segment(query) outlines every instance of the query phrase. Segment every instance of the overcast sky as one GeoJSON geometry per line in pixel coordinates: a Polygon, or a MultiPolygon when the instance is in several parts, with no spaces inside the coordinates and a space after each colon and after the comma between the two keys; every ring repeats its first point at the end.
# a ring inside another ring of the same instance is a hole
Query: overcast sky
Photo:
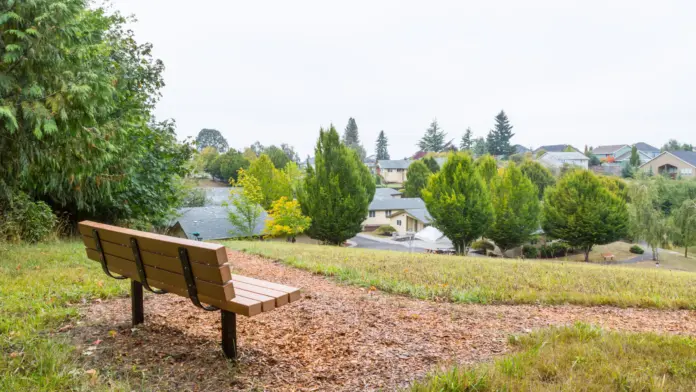
{"type": "Polygon", "coordinates": [[[536,0],[482,1],[344,1],[112,0],[114,8],[139,18],[133,27],[140,42],[153,42],[155,56],[164,61],[166,87],[157,109],[158,118],[175,118],[180,137],[195,136],[201,128],[218,128],[234,148],[240,149],[258,140],[264,145],[290,143],[303,158],[312,153],[320,127],[333,123],[341,133],[350,117],[356,118],[362,143],[371,154],[380,129],[386,131],[392,158],[402,158],[417,151],[416,143],[434,117],[451,138],[459,140],[468,126],[476,136],[484,136],[493,125],[494,116],[504,108],[514,128],[513,144],[537,147],[544,144],[570,143],[578,147],[645,141],[659,147],[670,137],[696,144],[693,114],[696,102],[696,2],[660,0],[594,1],[536,0]]]}

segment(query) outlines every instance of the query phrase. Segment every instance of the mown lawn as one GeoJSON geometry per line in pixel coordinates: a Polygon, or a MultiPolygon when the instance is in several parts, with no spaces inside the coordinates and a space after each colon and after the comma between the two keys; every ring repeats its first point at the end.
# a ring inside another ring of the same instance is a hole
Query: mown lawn
{"type": "Polygon", "coordinates": [[[509,338],[515,352],[498,359],[491,363],[470,367],[455,368],[446,372],[436,373],[412,387],[411,392],[521,391],[696,391],[696,338],[664,335],[608,332],[585,324],[578,324],[571,327],[556,328],[535,332],[526,336],[509,338]]]}
{"type": "Polygon", "coordinates": [[[63,335],[57,331],[60,326],[77,321],[78,312],[77,305],[99,298],[103,299],[127,294],[127,284],[106,277],[97,263],[86,259],[83,247],[75,241],[46,244],[16,246],[0,244],[0,391],[50,391],[79,390],[90,391],[113,390],[131,390],[125,383],[113,380],[107,381],[108,376],[82,368],[79,363],[79,355],[63,335]]]}
{"type": "Polygon", "coordinates": [[[696,309],[696,274],[687,272],[643,269],[569,262],[526,260],[512,260],[420,254],[273,242],[228,241],[224,244],[230,248],[282,261],[288,265],[332,277],[340,281],[365,287],[375,287],[383,291],[411,296],[416,298],[467,303],[549,304],[612,305],[622,307],[643,307],[696,309]]]}

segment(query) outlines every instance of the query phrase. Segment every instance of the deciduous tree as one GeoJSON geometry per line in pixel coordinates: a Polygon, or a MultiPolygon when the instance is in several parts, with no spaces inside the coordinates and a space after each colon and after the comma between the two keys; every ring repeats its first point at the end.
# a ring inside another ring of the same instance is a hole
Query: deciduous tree
{"type": "Polygon", "coordinates": [[[311,218],[303,216],[298,200],[290,200],[286,197],[283,197],[273,202],[266,221],[265,232],[272,237],[285,236],[294,243],[296,236],[304,232],[311,225],[311,218]]]}
{"type": "Polygon", "coordinates": [[[539,199],[542,199],[546,188],[553,185],[555,183],[555,179],[549,170],[538,162],[531,160],[526,160],[521,164],[520,169],[526,177],[528,177],[537,188],[538,190],[539,199]]]}
{"type": "Polygon", "coordinates": [[[309,236],[329,244],[339,245],[361,231],[361,225],[368,213],[368,206],[374,196],[375,184],[372,175],[354,151],[341,142],[335,129],[332,125],[328,130],[321,129],[315,150],[315,165],[307,167],[304,183],[298,195],[303,214],[312,218],[312,223],[307,232],[309,236]]]}
{"type": "Polygon", "coordinates": [[[231,204],[234,208],[229,210],[228,214],[228,218],[235,229],[231,234],[235,236],[250,237],[257,235],[256,229],[262,222],[261,217],[263,213],[263,209],[260,205],[263,199],[263,195],[258,180],[254,177],[249,175],[245,170],[240,169],[236,185],[241,186],[241,191],[232,190],[230,194],[231,204]]]}
{"type": "Polygon", "coordinates": [[[247,172],[248,175],[256,178],[261,191],[262,197],[260,203],[265,210],[270,209],[273,201],[277,200],[284,196],[289,198],[292,197],[292,187],[289,179],[283,171],[277,169],[267,154],[261,154],[258,159],[251,163],[247,172]]]}
{"type": "Polygon", "coordinates": [[[672,213],[670,223],[671,223],[673,239],[676,244],[685,248],[684,257],[688,257],[688,247],[696,245],[696,199],[687,199],[676,209],[672,213]]]}
{"type": "Polygon", "coordinates": [[[465,153],[453,153],[449,158],[440,171],[429,180],[428,185],[422,192],[423,198],[429,212],[433,218],[433,225],[444,233],[452,242],[458,254],[466,254],[471,243],[486,232],[494,217],[489,190],[475,167],[471,157],[465,153]]]}
{"type": "Polygon", "coordinates": [[[416,160],[409,165],[408,170],[408,175],[407,180],[404,184],[404,196],[411,198],[422,197],[421,192],[426,186],[429,178],[433,173],[422,161],[416,160]]]}
{"type": "Polygon", "coordinates": [[[227,141],[218,130],[214,129],[210,129],[204,128],[198,134],[196,138],[196,146],[199,151],[203,151],[206,147],[212,147],[216,149],[219,153],[224,153],[228,150],[229,146],[227,141]]]}
{"type": "Polygon", "coordinates": [[[593,172],[575,169],[569,172],[559,180],[556,186],[547,189],[545,193],[542,217],[542,227],[549,236],[564,240],[574,247],[582,249],[585,255],[585,261],[589,261],[589,254],[593,246],[614,242],[624,237],[627,233],[628,214],[625,201],[607,189],[593,172]]]}
{"type": "Polygon", "coordinates": [[[540,204],[536,187],[512,161],[504,170],[502,175],[496,175],[491,182],[491,198],[495,217],[485,237],[494,241],[504,256],[506,251],[523,244],[539,227],[540,204]]]}

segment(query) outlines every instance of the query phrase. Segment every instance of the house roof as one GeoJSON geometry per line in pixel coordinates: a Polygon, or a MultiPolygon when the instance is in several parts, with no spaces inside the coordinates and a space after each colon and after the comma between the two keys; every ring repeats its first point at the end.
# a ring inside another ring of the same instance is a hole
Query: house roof
{"type": "Polygon", "coordinates": [[[635,144],[636,148],[640,151],[649,152],[657,152],[661,151],[657,148],[646,143],[642,142],[639,142],[635,144]]]}
{"type": "Polygon", "coordinates": [[[205,206],[221,206],[225,203],[228,203],[230,198],[230,192],[236,188],[228,187],[218,187],[214,188],[203,188],[206,193],[206,197],[205,206]]]}
{"type": "MultiPolygon", "coordinates": [[[[232,238],[239,236],[235,228],[230,222],[228,218],[229,211],[234,211],[234,206],[225,207],[219,206],[210,206],[206,207],[179,208],[178,212],[181,216],[175,220],[175,224],[178,223],[189,239],[195,239],[194,232],[197,232],[203,240],[212,240],[232,238]]],[[[254,234],[259,235],[263,232],[266,216],[265,210],[256,223],[254,234]]]]}
{"type": "Polygon", "coordinates": [[[624,147],[629,146],[626,144],[622,144],[620,145],[612,145],[598,146],[592,149],[592,153],[595,154],[611,154],[615,152],[624,147]]]}
{"type": "MultiPolygon", "coordinates": [[[[632,153],[633,152],[629,151],[616,158],[615,159],[616,162],[620,162],[631,159],[630,158],[632,153]]],[[[638,149],[638,153],[640,157],[641,155],[641,160],[645,162],[653,158],[649,156],[644,152],[638,149]]]]}
{"type": "Polygon", "coordinates": [[[424,201],[420,198],[380,198],[380,199],[376,198],[371,202],[369,206],[369,210],[396,210],[419,209],[426,209],[424,201]]]}
{"type": "Polygon", "coordinates": [[[546,156],[554,158],[558,160],[589,160],[589,158],[583,154],[579,152],[547,152],[542,156],[546,156]]]}
{"type": "Polygon", "coordinates": [[[515,151],[517,154],[521,154],[532,151],[528,148],[519,144],[517,144],[513,146],[515,149],[515,151]]]}
{"type": "Polygon", "coordinates": [[[696,152],[688,151],[671,151],[669,152],[668,152],[689,164],[695,167],[696,167],[696,152]]]}
{"type": "Polygon", "coordinates": [[[427,209],[423,208],[418,208],[420,209],[408,209],[404,211],[408,213],[408,214],[417,219],[421,222],[428,224],[432,222],[432,218],[427,209]]]}
{"type": "Polygon", "coordinates": [[[543,150],[547,152],[562,152],[568,147],[572,147],[575,151],[579,152],[579,150],[572,146],[567,144],[560,144],[558,145],[551,145],[541,146],[534,150],[535,153],[541,150],[543,150]]]}
{"type": "Polygon", "coordinates": [[[405,160],[401,159],[403,160],[380,160],[379,159],[378,164],[381,169],[407,169],[410,164],[413,161],[409,160],[405,160]]]}
{"type": "Polygon", "coordinates": [[[383,188],[376,188],[375,194],[373,200],[374,200],[388,199],[395,198],[395,196],[402,194],[397,190],[392,188],[388,188],[387,187],[383,188]]]}

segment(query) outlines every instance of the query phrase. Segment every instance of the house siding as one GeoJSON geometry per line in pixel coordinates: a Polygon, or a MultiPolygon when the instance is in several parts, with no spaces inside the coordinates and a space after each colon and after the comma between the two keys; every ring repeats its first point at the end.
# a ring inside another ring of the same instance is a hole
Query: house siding
{"type": "Polygon", "coordinates": [[[381,169],[380,174],[386,183],[395,184],[402,184],[406,181],[407,177],[407,169],[381,169]]]}
{"type": "Polygon", "coordinates": [[[654,175],[663,174],[664,166],[666,165],[670,165],[676,168],[673,173],[668,171],[668,174],[673,174],[674,177],[682,176],[684,178],[696,178],[696,167],[669,153],[665,153],[639,167],[641,171],[650,172],[651,168],[654,175]]]}
{"type": "Polygon", "coordinates": [[[410,216],[408,213],[403,212],[396,215],[393,215],[390,220],[390,225],[397,230],[398,235],[405,235],[410,232],[413,233],[417,232],[423,229],[427,225],[422,222],[410,216]],[[402,225],[398,225],[398,221],[400,221],[402,225]]]}
{"type": "Polygon", "coordinates": [[[366,220],[361,224],[364,226],[373,226],[390,225],[391,220],[386,214],[386,210],[374,210],[375,214],[375,217],[370,217],[368,211],[368,216],[366,220]]]}

